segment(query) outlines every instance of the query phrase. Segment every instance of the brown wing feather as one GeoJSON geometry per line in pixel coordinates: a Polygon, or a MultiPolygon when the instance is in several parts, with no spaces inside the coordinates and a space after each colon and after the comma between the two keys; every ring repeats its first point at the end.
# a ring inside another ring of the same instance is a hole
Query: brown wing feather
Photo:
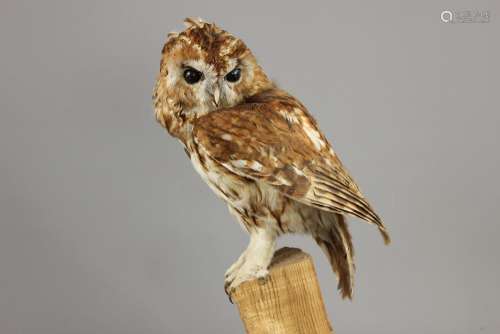
{"type": "Polygon", "coordinates": [[[278,90],[273,90],[252,98],[245,104],[212,112],[198,119],[193,129],[194,140],[206,154],[234,173],[245,177],[266,182],[276,187],[287,196],[295,200],[320,209],[337,213],[354,215],[366,221],[377,225],[386,243],[390,241],[382,221],[362,195],[358,187],[331,148],[328,142],[319,130],[314,120],[302,104],[292,97],[278,90]]]}

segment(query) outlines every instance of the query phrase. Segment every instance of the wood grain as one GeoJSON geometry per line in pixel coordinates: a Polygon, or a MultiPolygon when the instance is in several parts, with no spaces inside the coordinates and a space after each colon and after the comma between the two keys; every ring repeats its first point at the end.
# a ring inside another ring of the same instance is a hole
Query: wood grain
{"type": "Polygon", "coordinates": [[[270,267],[270,275],[264,283],[256,280],[243,283],[232,293],[232,299],[238,307],[247,334],[327,334],[334,333],[327,316],[312,259],[309,255],[296,248],[282,248],[276,252],[270,267]]]}

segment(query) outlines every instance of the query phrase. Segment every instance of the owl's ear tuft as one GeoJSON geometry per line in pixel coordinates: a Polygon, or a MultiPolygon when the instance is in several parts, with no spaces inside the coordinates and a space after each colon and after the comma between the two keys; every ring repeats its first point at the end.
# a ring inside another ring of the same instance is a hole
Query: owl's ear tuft
{"type": "Polygon", "coordinates": [[[198,17],[198,18],[189,17],[184,20],[185,27],[189,28],[193,27],[202,28],[205,23],[206,25],[206,22],[202,19],[198,17]]]}

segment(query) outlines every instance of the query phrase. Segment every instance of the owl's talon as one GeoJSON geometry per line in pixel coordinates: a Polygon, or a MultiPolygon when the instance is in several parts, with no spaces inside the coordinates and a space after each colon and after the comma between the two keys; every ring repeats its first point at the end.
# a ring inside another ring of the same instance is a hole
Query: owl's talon
{"type": "Polygon", "coordinates": [[[227,296],[231,304],[235,304],[234,303],[232,299],[232,292],[229,288],[229,285],[226,285],[226,283],[224,289],[227,296]]]}
{"type": "Polygon", "coordinates": [[[269,280],[269,275],[265,275],[267,276],[259,277],[258,276],[258,281],[259,285],[265,285],[269,280]]]}
{"type": "Polygon", "coordinates": [[[227,295],[230,295],[230,292],[229,288],[231,284],[231,282],[226,281],[224,284],[224,290],[227,295]]]}

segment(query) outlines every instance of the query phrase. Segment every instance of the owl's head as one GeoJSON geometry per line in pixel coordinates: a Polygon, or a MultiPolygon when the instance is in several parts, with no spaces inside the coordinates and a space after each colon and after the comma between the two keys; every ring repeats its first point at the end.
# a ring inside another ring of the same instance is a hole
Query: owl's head
{"type": "Polygon", "coordinates": [[[183,139],[195,119],[211,111],[240,104],[247,98],[272,87],[272,83],[267,77],[251,52],[241,40],[216,26],[197,19],[189,18],[185,20],[187,28],[179,33],[170,33],[163,48],[159,74],[154,91],[155,112],[157,120],[174,136],[183,139]]]}

